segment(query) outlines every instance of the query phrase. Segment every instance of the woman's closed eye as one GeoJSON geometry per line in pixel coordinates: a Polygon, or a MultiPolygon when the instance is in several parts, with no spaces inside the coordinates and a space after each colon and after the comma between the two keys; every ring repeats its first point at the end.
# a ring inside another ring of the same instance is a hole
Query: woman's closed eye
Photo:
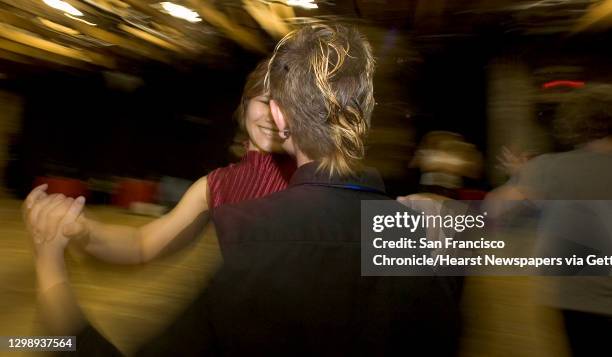
{"type": "Polygon", "coordinates": [[[266,96],[259,96],[252,99],[263,104],[269,105],[270,101],[270,98],[266,96]]]}

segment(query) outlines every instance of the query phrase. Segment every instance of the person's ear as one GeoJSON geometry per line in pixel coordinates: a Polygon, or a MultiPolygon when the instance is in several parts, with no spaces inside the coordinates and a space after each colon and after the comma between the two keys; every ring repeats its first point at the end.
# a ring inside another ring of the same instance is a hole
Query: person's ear
{"type": "Polygon", "coordinates": [[[270,100],[270,109],[272,117],[279,131],[280,135],[284,138],[283,133],[287,131],[288,130],[288,126],[283,113],[277,102],[273,100],[270,100]]]}

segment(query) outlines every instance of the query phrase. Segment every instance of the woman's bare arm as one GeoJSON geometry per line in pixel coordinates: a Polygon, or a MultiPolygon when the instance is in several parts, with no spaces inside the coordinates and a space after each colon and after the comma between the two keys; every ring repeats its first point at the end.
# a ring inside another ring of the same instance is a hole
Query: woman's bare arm
{"type": "Polygon", "coordinates": [[[65,227],[69,236],[77,237],[85,251],[104,261],[122,264],[136,264],[149,261],[156,257],[177,240],[191,240],[199,233],[207,220],[208,202],[208,195],[207,178],[203,177],[192,185],[175,208],[165,215],[141,227],[133,227],[107,224],[86,218],[74,227],[65,227]]]}

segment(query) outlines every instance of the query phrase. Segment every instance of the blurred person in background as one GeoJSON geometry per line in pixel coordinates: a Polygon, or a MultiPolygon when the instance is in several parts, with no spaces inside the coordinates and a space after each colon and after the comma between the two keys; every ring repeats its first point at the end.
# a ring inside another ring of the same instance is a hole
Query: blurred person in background
{"type": "MultiPolygon", "coordinates": [[[[373,103],[373,81],[374,61],[369,44],[357,30],[338,25],[310,25],[289,34],[279,42],[269,65],[268,77],[271,112],[283,142],[283,148],[296,158],[298,168],[287,189],[260,199],[223,205],[212,212],[225,262],[209,286],[163,334],[144,347],[138,355],[217,355],[246,356],[251,354],[272,356],[317,355],[454,355],[457,349],[458,327],[458,309],[449,292],[444,278],[429,276],[411,277],[361,276],[361,201],[387,199],[380,175],[374,170],[363,167],[364,141],[369,129],[373,103]]],[[[64,300],[45,300],[57,308],[73,311],[74,321],[65,325],[77,332],[77,354],[100,353],[111,355],[119,353],[83,320],[71,295],[63,267],[64,229],[44,232],[38,251],[51,251],[46,271],[57,272],[56,277],[44,275],[45,264],[40,265],[39,278],[56,282],[55,296],[65,296],[64,300]]],[[[41,200],[62,202],[52,219],[65,227],[76,218],[82,201],[69,202],[49,196],[41,200]]]]}
{"type": "MultiPolygon", "coordinates": [[[[81,216],[78,222],[65,227],[65,234],[80,244],[86,252],[104,261],[123,264],[137,264],[150,261],[164,252],[193,239],[201,232],[208,219],[208,212],[222,205],[261,197],[285,189],[295,169],[295,161],[282,151],[278,131],[270,115],[268,100],[263,84],[268,62],[263,60],[248,77],[244,89],[241,101],[235,115],[247,139],[245,146],[246,152],[240,162],[213,171],[193,184],[187,191],[176,207],[167,214],[139,228],[107,224],[81,216]]],[[[24,205],[27,226],[32,231],[45,226],[45,222],[40,221],[47,211],[54,209],[54,205],[47,205],[50,201],[43,186],[32,191],[24,205]]],[[[62,201],[57,199],[54,204],[59,205],[62,201]]]]}
{"type": "Polygon", "coordinates": [[[433,131],[426,134],[421,142],[411,165],[420,169],[421,175],[419,189],[420,196],[425,197],[429,196],[433,197],[437,195],[455,199],[482,199],[485,191],[479,190],[475,182],[481,177],[483,161],[482,156],[473,144],[469,143],[459,134],[446,131],[433,131]]]}
{"type": "MultiPolygon", "coordinates": [[[[469,205],[455,200],[480,200],[487,194],[475,184],[482,174],[483,159],[481,154],[474,145],[466,141],[462,135],[447,131],[431,131],[426,134],[421,141],[411,165],[419,168],[421,175],[418,193],[397,197],[398,202],[419,212],[423,212],[428,215],[456,215],[465,214],[470,209],[475,209],[478,202],[473,202],[469,205]]],[[[462,234],[443,228],[427,227],[427,238],[431,241],[443,241],[447,238],[466,239],[467,232],[462,234]]],[[[463,289],[463,277],[457,276],[446,279],[452,283],[453,295],[457,301],[461,300],[463,289]]],[[[458,251],[442,249],[434,251],[434,254],[458,254],[458,251]]]]}
{"type": "MultiPolygon", "coordinates": [[[[515,155],[506,150],[502,162],[512,176],[508,183],[496,189],[487,196],[487,204],[496,215],[500,215],[519,205],[507,201],[524,202],[534,202],[540,200],[554,200],[543,209],[544,225],[540,225],[539,240],[543,237],[550,239],[547,254],[554,248],[554,256],[560,256],[586,248],[598,238],[600,246],[609,246],[612,241],[612,230],[609,225],[612,214],[612,190],[610,186],[612,182],[612,84],[589,84],[576,92],[561,105],[553,124],[555,133],[562,142],[576,146],[574,150],[568,152],[545,154],[529,160],[529,155],[515,155]],[[576,208],[577,202],[598,201],[576,208]],[[584,207],[595,206],[600,207],[595,211],[585,211],[584,207]],[[582,200],[569,202],[561,200],[582,200]]],[[[612,333],[612,276],[581,276],[576,277],[546,278],[553,283],[553,293],[545,299],[545,303],[562,311],[569,342],[574,356],[587,356],[598,355],[610,348],[608,340],[612,333]]]]}

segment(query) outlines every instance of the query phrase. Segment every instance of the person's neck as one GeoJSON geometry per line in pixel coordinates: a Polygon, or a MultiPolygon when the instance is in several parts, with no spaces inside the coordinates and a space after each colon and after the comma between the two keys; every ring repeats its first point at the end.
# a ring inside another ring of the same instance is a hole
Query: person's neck
{"type": "Polygon", "coordinates": [[[590,151],[609,153],[612,152],[612,136],[607,136],[609,137],[601,138],[603,139],[594,140],[588,143],[584,146],[584,148],[590,151]]]}
{"type": "Polygon", "coordinates": [[[315,161],[311,159],[303,153],[301,151],[297,150],[295,156],[296,163],[297,167],[300,167],[306,164],[315,161]]]}
{"type": "Polygon", "coordinates": [[[262,152],[262,150],[250,140],[249,141],[247,146],[247,150],[250,151],[262,152]]]}

